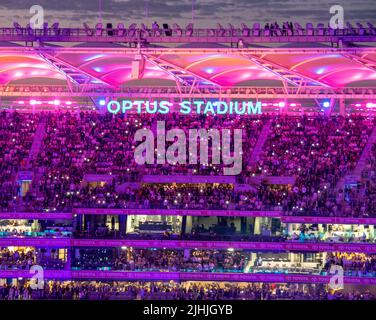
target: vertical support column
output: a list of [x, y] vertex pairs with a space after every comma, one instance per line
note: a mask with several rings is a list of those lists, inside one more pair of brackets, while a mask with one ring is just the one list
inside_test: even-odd
[[119, 215], [119, 230], [121, 235], [125, 235], [126, 233], [127, 217], [127, 215]]
[[255, 235], [259, 235], [261, 233], [260, 222], [260, 217], [255, 217], [254, 224], [254, 233]]
[[293, 231], [293, 224], [289, 223], [288, 225], [287, 223], [287, 228], [289, 235], [291, 235]]
[[247, 230], [247, 218], [245, 217], [241, 217], [241, 234], [245, 234]]
[[71, 270], [72, 268], [72, 257], [71, 257], [73, 250], [72, 248], [68, 247], [67, 249], [66, 247], [67, 253], [67, 260], [65, 268], [67, 270]]
[[340, 98], [339, 100], [340, 114], [341, 116], [345, 116], [346, 112], [345, 105], [345, 100], [344, 98]]
[[182, 218], [181, 233], [182, 237], [186, 232], [187, 218], [187, 217], [188, 216], [183, 216]]

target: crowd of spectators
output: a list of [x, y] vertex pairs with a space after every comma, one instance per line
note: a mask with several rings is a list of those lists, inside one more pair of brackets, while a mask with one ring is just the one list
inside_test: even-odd
[[59, 259], [56, 255], [50, 256], [46, 255], [43, 249], [37, 251], [32, 249], [26, 248], [21, 248], [17, 249], [11, 248], [2, 248], [0, 251], [0, 269], [5, 270], [11, 269], [20, 270], [26, 270], [30, 269], [34, 265], [39, 265], [46, 269], [63, 269], [65, 264], [63, 260]]
[[122, 250], [104, 249], [80, 249], [78, 254], [75, 255], [73, 261], [73, 268], [79, 270], [105, 270], [128, 271], [150, 271], [193, 272], [204, 272], [277, 273], [314, 274], [325, 274], [329, 272], [332, 265], [339, 265], [344, 268], [345, 275], [362, 276], [376, 276], [376, 256], [362, 253], [349, 253], [343, 252], [327, 253], [325, 261], [320, 258], [315, 259], [309, 263], [305, 263], [275, 258], [272, 263], [261, 263], [257, 258], [255, 261], [251, 251], [233, 250], [199, 250], [147, 249], [123, 248]]
[[171, 282], [167, 283], [133, 282], [72, 282], [46, 282], [44, 289], [38, 290], [32, 290], [29, 283], [14, 285], [4, 285], [0, 287], [0, 299], [5, 300], [25, 300], [36, 299], [59, 300], [190, 300], [194, 301], [207, 300], [375, 300], [376, 298], [374, 294], [367, 290], [361, 291], [355, 290], [347, 292], [341, 290], [337, 291], [332, 291], [321, 285], [267, 284], [269, 283], [243, 285], [231, 283], [225, 283], [217, 284], [212, 282], [208, 283], [203, 282], [199, 283], [177, 283]]
[[[10, 167], [17, 171], [29, 151], [38, 120], [37, 115], [25, 122], [18, 119], [24, 115], [1, 113], [5, 123], [10, 116], [17, 129], [12, 139], [12, 128], [5, 127], [8, 150], [14, 150], [8, 154], [4, 152], [1, 170], [4, 181], [0, 184], [0, 203], [3, 211], [23, 210], [28, 211], [69, 211], [74, 207], [127, 208], [131, 207], [152, 208], [232, 209], [249, 210], [282, 209], [286, 215], [352, 216], [366, 217], [375, 215], [374, 205], [375, 183], [369, 181], [365, 192], [366, 201], [348, 202], [349, 191], [337, 187], [342, 178], [354, 169], [375, 123], [370, 119], [356, 115], [346, 116], [272, 116], [270, 132], [256, 165], [251, 161], [253, 150], [263, 127], [269, 120], [268, 115], [256, 118], [220, 116], [212, 117], [200, 115], [186, 117], [173, 113], [168, 115], [115, 117], [109, 114], [101, 115], [94, 112], [43, 114], [46, 119], [46, 134], [37, 158], [31, 163], [36, 172], [31, 187], [23, 198], [19, 197], [20, 186], [6, 174]], [[141, 128], [149, 128], [156, 131], [156, 120], [166, 120], [166, 129], [179, 128], [186, 131], [192, 128], [244, 128], [242, 179], [252, 185], [248, 191], [237, 191], [225, 185], [199, 186], [153, 184], [138, 188], [118, 189], [121, 183], [130, 179], [139, 183], [144, 174], [218, 175], [222, 173], [221, 165], [137, 165], [134, 160], [134, 133]], [[294, 177], [295, 183], [274, 185], [252, 182], [252, 178], [261, 176], [261, 181], [271, 176]], [[110, 183], [93, 183], [86, 180], [85, 175], [94, 173], [115, 176]], [[15, 139], [15, 143], [9, 145], [8, 141]]]
[[213, 250], [183, 250], [139, 249], [127, 248], [116, 254], [111, 250], [106, 250], [100, 249], [100, 253], [95, 249], [81, 249], [79, 255], [74, 258], [73, 267], [78, 269], [87, 270], [95, 270], [107, 268], [111, 270], [134, 271], [155, 271], [159, 270], [174, 271], [185, 271], [190, 272], [194, 271], [205, 272], [243, 272], [247, 262], [247, 257], [242, 253], [237, 251], [233, 252]]
[[20, 186], [16, 182], [16, 176], [19, 170], [26, 165], [36, 129], [38, 125], [40, 117], [39, 115], [27, 114], [23, 113], [2, 111], [0, 114], [0, 209], [7, 208], [14, 201], [20, 190]]
[[376, 255], [368, 255], [361, 253], [355, 253], [338, 252], [334, 253], [328, 254], [326, 263], [323, 269], [329, 271], [332, 265], [337, 265], [342, 267], [344, 271], [345, 275], [359, 275], [376, 276]]

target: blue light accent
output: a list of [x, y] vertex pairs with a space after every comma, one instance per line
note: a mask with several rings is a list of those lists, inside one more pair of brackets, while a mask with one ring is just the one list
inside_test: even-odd
[[320, 75], [324, 73], [326, 71], [326, 67], [322, 67], [318, 69], [317, 68], [316, 74]]

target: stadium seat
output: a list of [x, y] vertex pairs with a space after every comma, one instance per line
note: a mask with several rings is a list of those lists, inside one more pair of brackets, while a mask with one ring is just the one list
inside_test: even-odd
[[55, 22], [51, 27], [53, 31], [56, 36], [60, 34], [60, 32], [59, 23], [57, 22]]
[[103, 32], [103, 24], [101, 23], [97, 23], [95, 27], [96, 31], [95, 35], [98, 36], [102, 36]]
[[367, 23], [368, 28], [368, 32], [370, 35], [374, 35], [376, 34], [376, 30], [372, 23], [368, 22]]
[[328, 23], [328, 32], [330, 36], [332, 36], [336, 35], [336, 29], [332, 29], [330, 26], [330, 23]]
[[306, 26], [307, 35], [312, 36], [314, 35], [314, 31], [313, 24], [311, 23], [307, 23]]
[[84, 27], [85, 31], [88, 36], [92, 36], [93, 35], [93, 31], [89, 26], [87, 23], [82, 24], [84, 25]]
[[177, 24], [175, 22], [173, 25], [173, 29], [177, 36], [182, 36], [183, 34], [182, 28]]
[[366, 30], [363, 25], [359, 22], [357, 22], [357, 26], [359, 35], [366, 35]]
[[248, 37], [250, 33], [250, 30], [248, 26], [244, 23], [241, 24], [242, 28], [242, 35]]
[[193, 27], [194, 27], [193, 23], [191, 23], [187, 25], [186, 28], [185, 32], [186, 36], [192, 36], [193, 34]]
[[232, 24], [227, 25], [229, 26], [230, 34], [230, 36], [235, 36], [236, 29], [235, 28]]
[[347, 34], [354, 35], [358, 34], [357, 33], [355, 29], [350, 22], [347, 22], [346, 24]]
[[295, 31], [296, 29], [297, 33], [299, 36], [304, 34], [302, 26], [298, 23], [294, 23]]
[[16, 30], [17, 35], [21, 35], [23, 34], [23, 30], [21, 26], [18, 22], [14, 22], [14, 27]]
[[143, 22], [141, 25], [141, 36], [150, 36], [150, 33], [147, 27]]
[[320, 23], [317, 25], [317, 35], [322, 36], [324, 36], [325, 32], [325, 29], [324, 24]]
[[128, 34], [130, 37], [134, 37], [136, 34], [137, 25], [138, 24], [134, 23], [130, 25], [129, 28]]
[[125, 27], [123, 23], [119, 23], [117, 27], [117, 36], [122, 37], [125, 35]]
[[217, 30], [216, 28], [217, 32], [217, 34], [220, 38], [221, 37], [225, 36], [226, 31], [225, 30], [221, 24], [217, 24]]
[[253, 30], [252, 35], [255, 36], [260, 36], [260, 24], [258, 23], [254, 23], [253, 28]]

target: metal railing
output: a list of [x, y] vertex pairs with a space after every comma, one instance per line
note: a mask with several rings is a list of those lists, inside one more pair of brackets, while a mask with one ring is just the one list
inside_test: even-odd
[[232, 43], [240, 40], [256, 42], [291, 42], [291, 40], [299, 42], [310, 42], [314, 41], [335, 42], [339, 39], [361, 42], [371, 42], [376, 41], [376, 31], [375, 27], [371, 26], [360, 28], [333, 29], [326, 27], [296, 27], [292, 29], [277, 28], [269, 29], [258, 26], [251, 28], [246, 27], [240, 28], [195, 28], [191, 27], [183, 28], [177, 27], [164, 29], [160, 28], [155, 29], [134, 27], [127, 28], [123, 27], [109, 28], [50, 28], [36, 29], [19, 27], [15, 28], [4, 27], [0, 29], [0, 41], [50, 41], [95, 42], [134, 42], [138, 43], [147, 42], [177, 43], [188, 42], [223, 42]]

